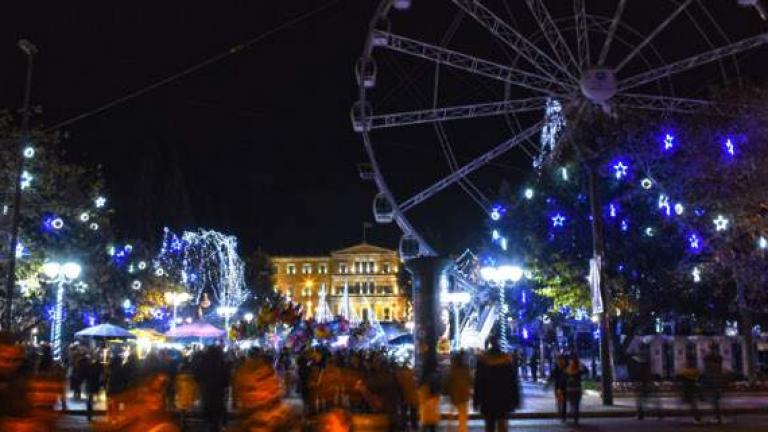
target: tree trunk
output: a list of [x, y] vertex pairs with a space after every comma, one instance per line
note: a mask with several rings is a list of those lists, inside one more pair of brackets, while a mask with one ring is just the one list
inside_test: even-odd
[[753, 320], [752, 313], [747, 304], [744, 283], [737, 280], [737, 300], [739, 320], [739, 330], [743, 337], [742, 354], [744, 374], [749, 382], [752, 383], [756, 380], [755, 367], [755, 359], [753, 351], [753, 335], [752, 330], [754, 325]]
[[[599, 274], [599, 287], [603, 305], [603, 311], [599, 314], [600, 332], [600, 345], [602, 401], [605, 406], [613, 405], [613, 358], [612, 353], [613, 343], [609, 313], [610, 303], [610, 297], [606, 284], [602, 277], [602, 264], [597, 266]], [[603, 260], [604, 254], [603, 221], [601, 202], [597, 186], [597, 166], [594, 162], [585, 164], [589, 182], [589, 193], [592, 222], [593, 255], [595, 259]]]

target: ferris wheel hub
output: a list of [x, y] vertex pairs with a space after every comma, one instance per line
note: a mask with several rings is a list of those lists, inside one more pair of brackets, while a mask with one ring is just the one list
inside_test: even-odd
[[592, 102], [599, 105], [604, 105], [617, 93], [617, 84], [614, 70], [610, 68], [591, 68], [584, 71], [580, 83], [580, 88], [583, 95]]

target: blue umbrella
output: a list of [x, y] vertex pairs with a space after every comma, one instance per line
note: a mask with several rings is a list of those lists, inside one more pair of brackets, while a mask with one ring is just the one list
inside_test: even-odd
[[406, 333], [389, 340], [389, 346], [398, 345], [412, 344], [414, 343], [414, 339], [412, 334], [408, 333]]
[[135, 338], [136, 337], [127, 330], [117, 326], [109, 324], [100, 324], [98, 325], [87, 328], [75, 333], [75, 336], [82, 337], [95, 337], [106, 338], [129, 339]]

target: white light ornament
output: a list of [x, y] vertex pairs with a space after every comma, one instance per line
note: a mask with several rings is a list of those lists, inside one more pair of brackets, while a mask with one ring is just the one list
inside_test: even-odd
[[534, 193], [533, 189], [529, 188], [527, 188], [526, 190], [525, 188], [524, 194], [525, 198], [529, 200], [533, 198], [534, 197]]
[[674, 207], [675, 214], [679, 216], [683, 214], [685, 211], [685, 207], [680, 203], [676, 203]]
[[28, 147], [24, 148], [23, 153], [24, 158], [30, 159], [34, 157], [35, 155], [35, 151], [34, 147], [30, 146], [26, 146]]
[[103, 208], [106, 204], [107, 201], [105, 197], [101, 196], [100, 196], [96, 198], [95, 197], [94, 204], [96, 208]]
[[133, 280], [135, 281], [132, 281], [131, 287], [133, 290], [137, 290], [141, 289], [142, 285], [141, 281], [137, 280]]
[[652, 188], [653, 186], [653, 181], [649, 178], [644, 178], [641, 182], [641, 187], [646, 190], [648, 190]]
[[21, 179], [21, 188], [22, 190], [27, 189], [30, 187], [34, 177], [26, 170], [22, 172]]
[[727, 230], [729, 225], [730, 221], [722, 215], [718, 215], [716, 219], [713, 220], [714, 225], [715, 223], [715, 228], [718, 232]]
[[764, 250], [764, 249], [768, 248], [768, 239], [765, 238], [767, 237], [761, 236], [758, 240], [758, 246], [759, 248]]
[[88, 222], [90, 218], [90, 216], [88, 212], [82, 212], [79, 217], [80, 221], [83, 222]]
[[94, 222], [90, 224], [89, 227], [91, 230], [96, 231], [99, 229], [99, 225], [96, 223]]
[[693, 280], [694, 283], [698, 283], [701, 282], [701, 272], [699, 268], [698, 267], [694, 267], [691, 273]]
[[671, 208], [669, 202], [669, 197], [663, 194], [660, 194], [658, 200], [658, 208], [663, 210], [668, 217], [671, 213]]
[[60, 218], [56, 218], [51, 221], [51, 227], [57, 230], [59, 230], [63, 228], [64, 227], [64, 223], [62, 219]]

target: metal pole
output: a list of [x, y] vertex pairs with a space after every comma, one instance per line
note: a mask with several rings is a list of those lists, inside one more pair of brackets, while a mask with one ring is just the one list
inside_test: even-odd
[[29, 133], [29, 126], [31, 114], [30, 102], [33, 65], [34, 56], [37, 52], [37, 48], [25, 38], [19, 41], [19, 48], [27, 54], [27, 71], [22, 112], [21, 137], [18, 150], [15, 177], [15, 186], [13, 202], [13, 211], [11, 221], [11, 232], [9, 248], [9, 257], [6, 284], [6, 304], [4, 322], [4, 326], [7, 331], [12, 331], [13, 315], [13, 300], [15, 288], [16, 254], [20, 221], [20, 211], [22, 203], [22, 176], [24, 169], [24, 160], [23, 153]]
[[[611, 336], [608, 311], [609, 305], [609, 298], [601, 273], [599, 280], [600, 296], [602, 297], [603, 311], [599, 314], [600, 336], [600, 355], [602, 371], [601, 375], [602, 399], [603, 405], [609, 406], [613, 404], [613, 394], [612, 390], [613, 374], [612, 361], [609, 340]], [[595, 163], [587, 163], [586, 167], [588, 175], [590, 202], [592, 222], [593, 255], [596, 260], [604, 255], [603, 220], [600, 199], [597, 190], [597, 168]], [[597, 265], [598, 272], [602, 273], [602, 265]]]
[[176, 299], [173, 299], [173, 314], [171, 326], [171, 329], [175, 329], [176, 327], [177, 312], [178, 302], [177, 303]]
[[53, 359], [57, 361], [61, 360], [62, 354], [62, 340], [63, 306], [63, 301], [65, 286], [64, 287], [65, 281], [61, 275], [57, 281], [58, 282], [56, 296], [56, 301], [53, 320], [53, 327], [51, 333], [51, 342]]

